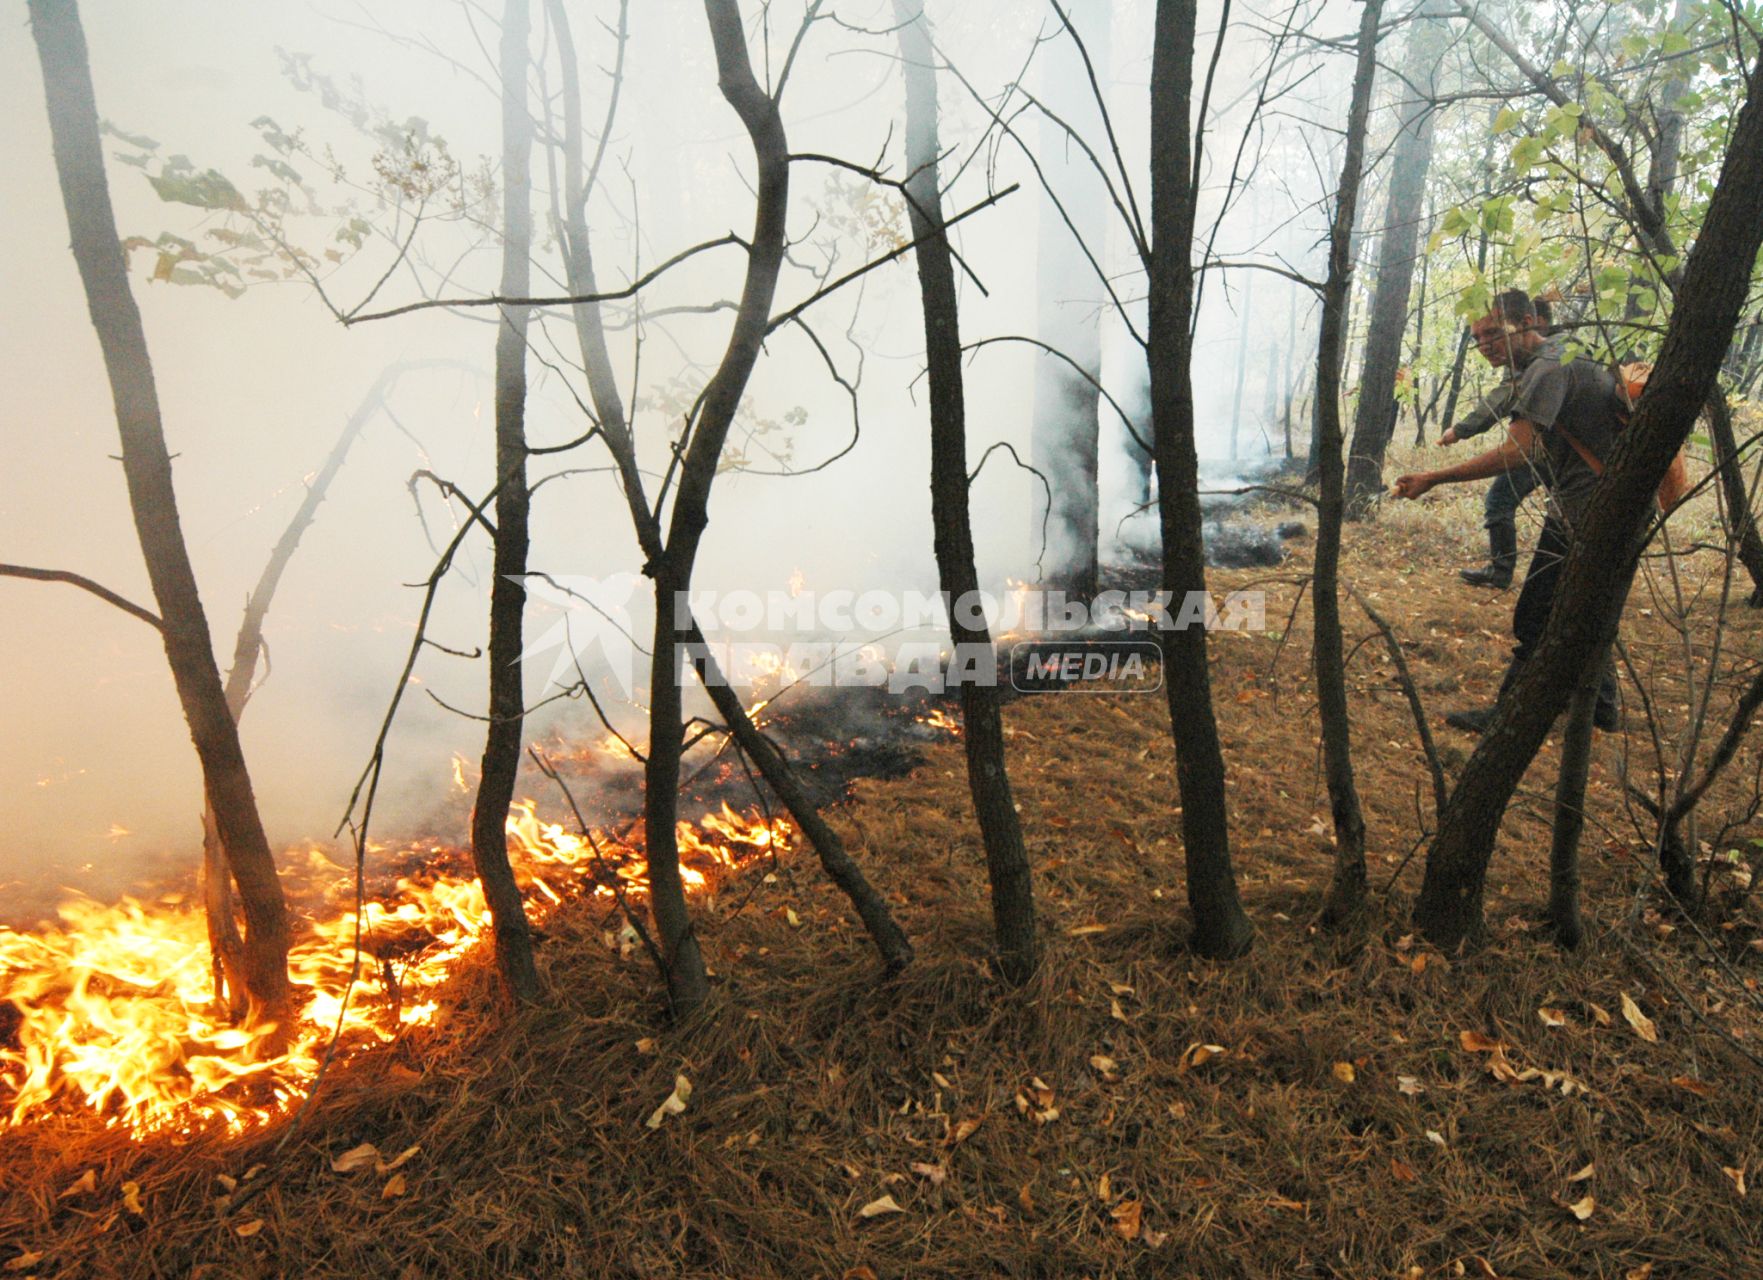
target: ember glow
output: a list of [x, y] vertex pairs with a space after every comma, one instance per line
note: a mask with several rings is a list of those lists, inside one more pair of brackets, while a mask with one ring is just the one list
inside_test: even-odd
[[[0, 928], [0, 1129], [56, 1113], [88, 1112], [134, 1132], [195, 1132], [216, 1127], [239, 1132], [285, 1112], [314, 1078], [334, 1032], [341, 1057], [390, 1042], [406, 1028], [434, 1020], [441, 986], [490, 929], [489, 914], [476, 878], [450, 869], [465, 860], [438, 848], [383, 901], [369, 901], [360, 916], [361, 964], [356, 976], [354, 879], [316, 851], [286, 859], [285, 880], [312, 884], [319, 906], [308, 908], [289, 962], [292, 977], [306, 996], [293, 1027], [231, 1025], [215, 1007], [205, 923], [198, 898], [173, 895], [108, 905], [77, 898], [60, 907], [61, 925], [31, 933]], [[510, 853], [527, 890], [529, 916], [538, 920], [568, 898], [640, 897], [648, 885], [639, 835], [594, 833], [591, 840], [537, 816], [532, 802], [523, 800], [509, 817]], [[690, 890], [713, 890], [732, 872], [789, 851], [793, 832], [784, 820], [742, 815], [724, 806], [678, 828], [683, 877]]]

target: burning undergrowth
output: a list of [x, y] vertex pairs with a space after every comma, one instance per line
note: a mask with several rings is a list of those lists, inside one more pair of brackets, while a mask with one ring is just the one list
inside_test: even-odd
[[[88, 1112], [128, 1132], [245, 1131], [287, 1112], [334, 1052], [344, 1058], [390, 1042], [435, 1018], [438, 992], [490, 927], [489, 912], [466, 849], [443, 838], [371, 845], [360, 874], [317, 845], [293, 849], [282, 856], [281, 876], [296, 922], [290, 969], [303, 1003], [288, 1024], [232, 1025], [217, 1006], [199, 894], [187, 886], [108, 904], [76, 897], [61, 904], [56, 921], [31, 930], [0, 927], [0, 1130], [57, 1112]], [[648, 883], [641, 824], [641, 768], [628, 744], [611, 733], [592, 745], [553, 740], [547, 754], [595, 825], [588, 831], [543, 817], [534, 799], [518, 801], [507, 825], [512, 860], [539, 928], [563, 902], [593, 898], [612, 906], [643, 897]], [[919, 763], [919, 747], [952, 731], [953, 721], [926, 698], [902, 698], [877, 690], [803, 690], [761, 717], [762, 726], [799, 759], [823, 803], [839, 797], [857, 776], [897, 776]], [[782, 809], [717, 735], [693, 752], [680, 812], [700, 816], [678, 824], [682, 876], [689, 892], [714, 893], [749, 867], [774, 870], [798, 839]], [[472, 781], [463, 762], [456, 762], [451, 829], [465, 829]], [[619, 944], [629, 949], [636, 937], [627, 925]]]

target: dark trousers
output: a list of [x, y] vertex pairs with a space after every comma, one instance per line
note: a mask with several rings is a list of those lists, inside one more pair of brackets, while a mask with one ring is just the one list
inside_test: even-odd
[[1484, 527], [1491, 529], [1502, 526], [1515, 528], [1515, 517], [1525, 497], [1537, 488], [1542, 481], [1537, 466], [1522, 466], [1501, 473], [1491, 481], [1484, 495]]
[[[1511, 665], [1502, 684], [1502, 694], [1513, 684], [1522, 663], [1534, 653], [1542, 638], [1551, 613], [1570, 544], [1566, 527], [1552, 514], [1545, 521], [1514, 609], [1513, 631], [1516, 642]], [[1613, 713], [1617, 705], [1617, 689], [1613, 665], [1607, 660], [1600, 677], [1598, 704]]]

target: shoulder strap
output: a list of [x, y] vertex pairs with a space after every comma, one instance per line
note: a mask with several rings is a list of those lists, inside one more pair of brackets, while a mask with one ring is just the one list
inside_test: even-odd
[[1605, 470], [1603, 463], [1592, 454], [1588, 448], [1571, 433], [1558, 425], [1550, 429], [1558, 432], [1570, 445], [1595, 476], [1601, 477]]

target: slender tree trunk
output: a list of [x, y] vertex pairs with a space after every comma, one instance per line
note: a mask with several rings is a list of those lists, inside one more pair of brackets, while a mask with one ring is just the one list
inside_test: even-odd
[[1027, 981], [1035, 968], [1037, 946], [1030, 867], [1007, 776], [995, 654], [984, 617], [962, 605], [979, 600], [969, 507], [963, 378], [955, 275], [943, 221], [938, 170], [937, 88], [930, 31], [919, 0], [893, 0], [906, 86], [907, 193], [924, 314], [930, 405], [933, 531], [940, 585], [949, 602], [950, 627], [957, 655], [981, 655], [976, 662], [953, 664], [971, 673], [959, 686], [969, 787], [985, 849], [1000, 974], [1013, 985]]
[[[1264, 440], [1265, 450], [1270, 456], [1272, 452], [1271, 433], [1277, 424], [1278, 416], [1277, 389], [1279, 364], [1282, 353], [1277, 342], [1268, 345], [1266, 362], [1262, 419], [1264, 425]], [[1289, 456], [1289, 435], [1286, 442], [1286, 456]]]
[[[1173, 619], [1191, 592], [1206, 592], [1195, 436], [1190, 329], [1194, 279], [1192, 252], [1196, 199], [1191, 128], [1193, 62], [1197, 8], [1194, 0], [1157, 0], [1153, 51], [1150, 131], [1153, 246], [1149, 265], [1148, 365], [1163, 561], [1162, 584]], [[1174, 743], [1194, 948], [1205, 956], [1228, 957], [1245, 953], [1252, 946], [1253, 930], [1241, 906], [1230, 856], [1224, 765], [1211, 694], [1206, 630], [1191, 626], [1158, 629]]]
[[[1465, 370], [1466, 360], [1471, 344], [1469, 329], [1466, 324], [1461, 330], [1444, 408], [1440, 420], [1442, 427], [1448, 428], [1454, 424]], [[1482, 168], [1490, 172], [1493, 168], [1498, 136], [1493, 127], [1499, 111], [1497, 107], [1490, 109], [1486, 125], [1486, 140], [1482, 156]], [[1478, 221], [1478, 234], [1476, 268], [1478, 276], [1485, 272], [1490, 240], [1486, 225]]]
[[1443, 20], [1417, 17], [1410, 33], [1398, 94], [1419, 96], [1401, 107], [1399, 132], [1391, 155], [1386, 209], [1366, 338], [1351, 453], [1347, 466], [1347, 511], [1354, 519], [1370, 516], [1383, 492], [1382, 465], [1400, 411], [1395, 391], [1407, 329], [1411, 288], [1419, 249], [1426, 178], [1430, 166], [1435, 113], [1430, 97], [1448, 30]]
[[128, 282], [103, 165], [98, 118], [85, 38], [74, 0], [30, 0], [29, 12], [44, 79], [54, 154], [76, 260], [110, 382], [121, 442], [122, 461], [135, 527], [158, 608], [167, 660], [201, 766], [205, 795], [246, 919], [241, 978], [254, 1004], [274, 1015], [284, 1009], [292, 995], [287, 972], [290, 924], [233, 717], [229, 713], [195, 576], [181, 531], [171, 467], [152, 367], [141, 319]]
[[757, 174], [755, 221], [740, 301], [724, 355], [700, 398], [695, 419], [689, 425], [664, 552], [645, 567], [656, 584], [656, 614], [651, 673], [651, 738], [645, 769], [645, 839], [651, 886], [651, 905], [667, 970], [670, 1000], [677, 1014], [688, 1014], [702, 1004], [708, 993], [708, 975], [692, 926], [680, 875], [676, 825], [683, 739], [681, 692], [681, 645], [690, 642], [689, 615], [682, 611], [708, 518], [709, 499], [724, 444], [769, 327], [770, 312], [785, 252], [789, 175], [787, 139], [776, 101], [761, 88], [753, 73], [737, 0], [705, 0], [704, 7], [716, 58], [721, 93], [743, 123], [754, 149]]
[[[1341, 371], [1344, 360], [1346, 303], [1352, 284], [1351, 239], [1361, 185], [1368, 116], [1376, 68], [1376, 50], [1383, 0], [1365, 0], [1358, 37], [1357, 62], [1350, 103], [1343, 161], [1330, 236], [1329, 269], [1323, 292], [1321, 327], [1317, 368], [1320, 496], [1312, 597], [1314, 616], [1313, 658], [1317, 683], [1326, 775], [1336, 844], [1334, 876], [1322, 910], [1322, 922], [1330, 928], [1350, 924], [1362, 914], [1366, 890], [1365, 825], [1357, 792], [1351, 753], [1351, 729], [1344, 665], [1338, 574], [1343, 519], [1345, 512]], [[1392, 205], [1397, 197], [1392, 180]]]
[[[531, 495], [527, 484], [525, 416], [528, 307], [501, 307], [495, 352], [495, 421], [497, 474], [509, 477], [497, 494], [489, 627], [489, 717], [478, 792], [471, 820], [473, 860], [492, 916], [495, 959], [508, 993], [520, 1002], [534, 1001], [542, 991], [523, 903], [508, 857], [506, 825], [519, 767], [524, 726], [523, 631]], [[530, 292], [532, 132], [526, 90], [528, 72], [529, 0], [506, 0], [500, 46], [503, 161], [503, 251], [500, 294], [518, 298]]]
[[[1612, 643], [1652, 515], [1657, 486], [1712, 393], [1742, 307], [1763, 234], [1763, 96], [1752, 92], [1737, 113], [1719, 180], [1675, 295], [1675, 305], [1656, 367], [1628, 428], [1623, 432], [1577, 529], [1543, 641], [1522, 671], [1461, 775], [1429, 852], [1414, 918], [1427, 937], [1443, 947], [1454, 947], [1481, 930], [1485, 872], [1500, 819], [1515, 788], [1582, 673]], [[1752, 83], [1763, 77], [1762, 58], [1751, 73]]]
[[1251, 305], [1255, 272], [1251, 271], [1246, 273], [1240, 304], [1242, 309], [1239, 326], [1237, 364], [1232, 404], [1229, 438], [1229, 457], [1233, 462], [1238, 458], [1243, 394], [1246, 377], [1250, 332]]
[[[1417, 448], [1425, 443], [1427, 422], [1432, 408], [1438, 404], [1438, 389], [1435, 385], [1431, 399], [1427, 400], [1421, 396], [1418, 372], [1424, 348], [1431, 256], [1420, 249], [1419, 264], [1418, 302], [1415, 308], [1414, 341], [1409, 368], [1414, 372], [1410, 380], [1414, 399], [1415, 434], [1414, 444]], [[1429, 199], [1423, 228], [1432, 226], [1437, 220], [1433, 202]]]
[[[687, 641], [701, 682], [732, 736], [814, 846], [824, 871], [851, 901], [890, 973], [901, 971], [912, 961], [913, 948], [883, 899], [850, 856], [837, 832], [826, 822], [780, 749], [753, 723], [738, 694], [728, 684], [694, 623], [689, 627]], [[661, 525], [649, 508], [632, 435], [607, 346], [599, 304], [580, 303], [572, 311], [591, 399], [619, 474], [640, 547], [646, 559], [657, 559], [664, 550]], [[546, 0], [559, 49], [564, 120], [563, 243], [570, 292], [587, 296], [598, 292], [586, 214], [589, 185], [582, 166], [583, 140], [580, 93], [571, 28], [563, 0]], [[628, 3], [621, 5], [618, 39], [623, 43]]]
[[1737, 555], [1752, 580], [1753, 588], [1748, 603], [1753, 607], [1763, 606], [1763, 542], [1754, 519], [1726, 392], [1718, 383], [1706, 406], [1714, 465], [1718, 469], [1728, 536], [1737, 543]]
[[1550, 889], [1547, 918], [1558, 946], [1575, 950], [1583, 940], [1580, 905], [1579, 843], [1584, 822], [1584, 803], [1593, 739], [1593, 724], [1603, 655], [1587, 669], [1592, 673], [1578, 682], [1570, 702], [1566, 729], [1562, 737], [1560, 766], [1554, 808], [1550, 864]]

